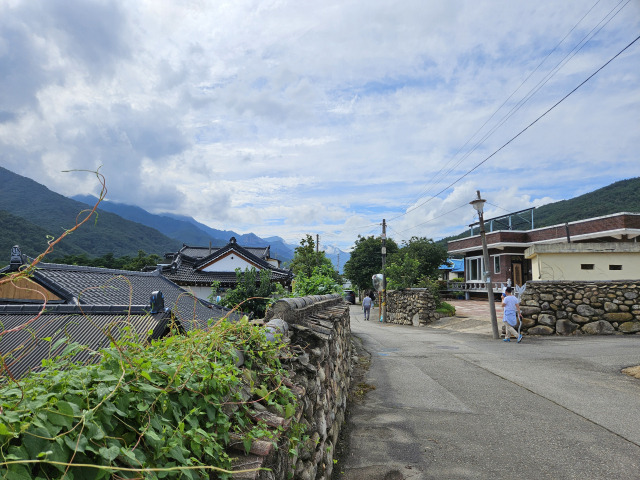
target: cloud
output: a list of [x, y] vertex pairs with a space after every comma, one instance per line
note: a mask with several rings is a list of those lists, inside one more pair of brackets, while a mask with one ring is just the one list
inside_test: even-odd
[[[0, 3], [0, 144], [2, 165], [66, 195], [97, 192], [98, 186], [91, 175], [61, 171], [102, 167], [112, 200], [192, 216], [214, 227], [281, 236], [298, 243], [294, 236], [316, 231], [346, 249], [359, 234], [370, 234], [384, 217], [395, 234], [441, 237], [462, 231], [475, 219], [468, 203], [480, 189], [492, 215], [570, 197], [640, 173], [637, 151], [640, 147], [640, 53], [635, 45], [516, 139], [512, 138], [634, 39], [640, 25], [640, 5], [630, 1], [617, 15], [615, 3], [600, 2], [592, 9], [579, 0], [524, 2], [418, 0], [299, 3], [288, 0], [193, 1], [178, 3], [110, 0], [33, 2], [16, 0]], [[571, 51], [592, 32], [598, 32], [574, 55]]]

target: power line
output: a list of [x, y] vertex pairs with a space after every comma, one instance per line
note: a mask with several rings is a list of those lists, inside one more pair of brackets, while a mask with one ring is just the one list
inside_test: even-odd
[[[572, 28], [553, 49], [524, 80], [520, 85], [498, 108], [454, 155], [437, 173], [422, 192], [426, 193], [432, 185], [436, 184], [439, 180], [449, 174], [467, 158], [487, 139], [499, 128], [503, 125], [548, 82], [572, 58], [624, 8], [631, 1], [629, 0], [612, 15], [624, 0], [622, 0], [605, 15], [602, 20], [585, 35], [575, 47], [556, 64], [549, 73], [503, 116], [501, 120], [494, 126], [468, 151], [452, 166], [446, 172], [444, 171], [462, 150], [487, 124], [508, 101], [545, 62], [552, 54], [595, 7], [602, 0], [598, 0]], [[406, 210], [405, 215], [419, 207], [420, 205]], [[424, 195], [420, 194], [414, 202], [419, 200]], [[609, 17], [604, 24], [602, 23]], [[596, 30], [599, 25], [601, 27]]]
[[[509, 140], [487, 157], [436, 194], [414, 208], [414, 210], [426, 204], [459, 182], [481, 166], [511, 143], [554, 109], [608, 65], [620, 55], [634, 44], [640, 39], [640, 36], [638, 36], [626, 46], [599, 68], [561, 99], [530, 123], [523, 129], [515, 135]], [[393, 220], [401, 217], [409, 213], [408, 211], [390, 219]]]

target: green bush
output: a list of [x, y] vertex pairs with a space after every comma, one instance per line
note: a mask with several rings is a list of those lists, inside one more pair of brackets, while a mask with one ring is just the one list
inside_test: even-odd
[[454, 306], [446, 302], [441, 302], [437, 309], [436, 308], [436, 312], [444, 314], [448, 316], [454, 316], [456, 311]]
[[[291, 417], [296, 409], [295, 397], [282, 383], [285, 373], [279, 362], [279, 344], [267, 342], [261, 330], [249, 324], [246, 319], [234, 324], [221, 323], [209, 331], [196, 331], [164, 338], [147, 346], [128, 338], [103, 351], [100, 364], [73, 366], [65, 370], [59, 370], [65, 359], [48, 361], [43, 372], [27, 376], [20, 384], [8, 383], [0, 388], [0, 478], [19, 479], [40, 479], [169, 478], [208, 479], [214, 471], [218, 478], [229, 478], [230, 459], [226, 451], [232, 433], [241, 435], [247, 451], [255, 438], [271, 439], [275, 429], [253, 421], [249, 415], [251, 402], [259, 399], [286, 417]], [[244, 351], [246, 368], [236, 367], [238, 350]], [[83, 347], [68, 345], [66, 356], [75, 354]]]

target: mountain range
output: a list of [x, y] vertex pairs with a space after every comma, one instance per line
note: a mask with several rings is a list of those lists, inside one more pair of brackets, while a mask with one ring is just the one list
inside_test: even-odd
[[[51, 257], [80, 254], [98, 257], [112, 252], [115, 256], [136, 255], [140, 249], [147, 254], [155, 253], [162, 256], [165, 252], [175, 252], [184, 244], [195, 246], [225, 246], [231, 237], [235, 237], [240, 245], [250, 247], [262, 247], [270, 245], [272, 256], [286, 262], [292, 259], [297, 245], [291, 245], [278, 236], [261, 238], [252, 233], [240, 234], [231, 230], [219, 230], [203, 224], [188, 216], [169, 214], [153, 214], [139, 207], [103, 200], [99, 205], [97, 222], [92, 219], [57, 245]], [[3, 251], [7, 262], [12, 245], [20, 245], [23, 253], [35, 256], [47, 249], [47, 242], [75, 225], [80, 212], [94, 206], [98, 199], [92, 196], [65, 197], [32, 180], [0, 167], [0, 232], [0, 259]], [[536, 208], [533, 215], [536, 228], [620, 212], [640, 212], [640, 177], [620, 181], [572, 199], [552, 203]], [[341, 271], [350, 254], [330, 246], [324, 246], [325, 253]], [[441, 239], [436, 242], [445, 246], [447, 241], [469, 235], [469, 230], [458, 235]], [[514, 228], [531, 228], [523, 217], [523, 226]]]
[[[99, 204], [97, 221], [88, 222], [56, 246], [51, 258], [72, 254], [86, 254], [90, 256], [101, 256], [111, 252], [116, 256], [135, 255], [141, 250], [148, 254], [155, 253], [162, 256], [165, 252], [175, 252], [184, 244], [195, 246], [213, 246], [220, 247], [226, 245], [231, 237], [235, 237], [240, 245], [248, 247], [258, 247], [271, 246], [271, 256], [287, 263], [293, 258], [296, 245], [291, 245], [281, 238], [276, 236], [261, 238], [252, 233], [240, 234], [231, 230], [219, 230], [203, 224], [188, 216], [169, 214], [153, 214], [139, 207], [103, 200]], [[36, 256], [47, 248], [47, 242], [75, 225], [79, 213], [93, 207], [99, 198], [89, 195], [79, 195], [69, 198], [53, 192], [39, 183], [0, 167], [0, 181], [3, 186], [0, 190], [0, 227], [3, 233], [0, 237], [0, 253], [4, 251], [8, 261], [10, 249], [13, 245], [20, 245], [23, 252], [31, 256]], [[327, 255], [337, 267], [339, 261], [341, 268], [349, 257], [348, 253], [327, 246]]]

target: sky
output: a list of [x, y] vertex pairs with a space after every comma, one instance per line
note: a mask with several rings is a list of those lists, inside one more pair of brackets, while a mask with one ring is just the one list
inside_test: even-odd
[[459, 0], [232, 0], [173, 1], [153, 0], [0, 0], [0, 165], [64, 195], [98, 194], [100, 185], [93, 170], [105, 175], [108, 200], [136, 205], [154, 213], [186, 214], [212, 227], [267, 237], [279, 236], [296, 246], [306, 234], [320, 235], [320, 243], [348, 250], [359, 236], [380, 235], [382, 218], [388, 222], [388, 235], [399, 243], [414, 236], [438, 239], [464, 231], [477, 217], [470, 203], [479, 191], [486, 200], [485, 219], [576, 196], [640, 174], [640, 40], [621, 52], [640, 35], [640, 0], [537, 0], [533, 1]]

